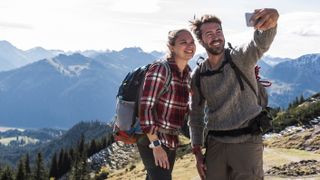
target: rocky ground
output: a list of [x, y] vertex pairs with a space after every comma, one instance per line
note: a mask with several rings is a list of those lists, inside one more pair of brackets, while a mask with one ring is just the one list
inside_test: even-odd
[[97, 172], [102, 168], [100, 167], [105, 167], [111, 171], [126, 168], [131, 165], [132, 167], [140, 158], [136, 145], [126, 145], [122, 143], [118, 142], [119, 143], [114, 143], [109, 147], [92, 156], [88, 159], [91, 169]]
[[[264, 167], [266, 178], [267, 180], [286, 179], [307, 179], [311, 180], [316, 179], [320, 179], [320, 126], [318, 121], [317, 123], [309, 126], [295, 127], [289, 127], [277, 134], [269, 134], [264, 136], [264, 143], [266, 146], [264, 153]], [[108, 170], [108, 179], [145, 179], [145, 170], [138, 154], [136, 146], [132, 145], [125, 145], [118, 143], [114, 143], [112, 146], [91, 157], [88, 161], [89, 161], [92, 169], [98, 172], [101, 167], [106, 167]], [[195, 161], [193, 156], [190, 152], [190, 147], [189, 140], [185, 139], [182, 139], [182, 145], [179, 149], [177, 159], [173, 173], [173, 179], [178, 180], [192, 179], [193, 180], [199, 180], [195, 166]]]
[[302, 160], [298, 162], [293, 162], [286, 164], [278, 166], [275, 166], [265, 172], [266, 175], [272, 175], [289, 176], [296, 177], [303, 176], [307, 176], [320, 174], [320, 162], [316, 160]]
[[317, 125], [309, 126], [301, 126], [297, 127], [293, 126], [287, 128], [279, 133], [277, 133], [269, 134], [265, 136], [264, 144], [268, 147], [274, 147], [292, 149], [297, 149], [309, 151], [313, 152], [318, 153], [320, 154], [320, 126], [318, 123]]

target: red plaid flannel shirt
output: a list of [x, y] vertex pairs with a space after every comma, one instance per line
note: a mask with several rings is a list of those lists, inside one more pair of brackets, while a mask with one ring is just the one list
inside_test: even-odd
[[[149, 133], [158, 135], [160, 141], [166, 146], [172, 149], [177, 148], [179, 142], [178, 140], [178, 136], [165, 134], [158, 132], [159, 127], [166, 129], [175, 130], [180, 128], [185, 123], [186, 117], [189, 111], [188, 100], [189, 100], [190, 84], [190, 73], [191, 69], [188, 65], [182, 73], [180, 73], [177, 65], [173, 61], [169, 61], [169, 65], [171, 70], [172, 76], [168, 91], [156, 100], [157, 96], [164, 86], [166, 79], [166, 68], [162, 65], [156, 64], [152, 65], [146, 74], [142, 95], [140, 101], [140, 108], [139, 114], [141, 127], [144, 133]], [[154, 107], [158, 118], [155, 118], [153, 112]]]

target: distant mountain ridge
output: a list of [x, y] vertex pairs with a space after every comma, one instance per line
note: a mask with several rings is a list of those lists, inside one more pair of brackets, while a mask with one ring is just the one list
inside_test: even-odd
[[[80, 52], [68, 55], [64, 54], [40, 60], [10, 71], [0, 72], [0, 125], [3, 126], [27, 128], [27, 127], [38, 128], [48, 127], [59, 128], [68, 128], [80, 121], [98, 120], [108, 122], [112, 120], [115, 110], [115, 98], [119, 85], [127, 73], [135, 68], [152, 62], [164, 56], [164, 54], [156, 51], [150, 53], [144, 52], [140, 47], [132, 47], [117, 51], [88, 51]], [[303, 95], [306, 97], [320, 91], [320, 76], [319, 72], [320, 54], [309, 54], [293, 60], [282, 58], [264, 57], [258, 62], [261, 67], [261, 75], [263, 79], [271, 80], [273, 84], [268, 90], [270, 94], [269, 105], [285, 107], [297, 96]], [[200, 55], [196, 55], [189, 63], [193, 69], [196, 65], [196, 61]], [[45, 54], [43, 48], [37, 48], [41, 54]], [[272, 61], [272, 65], [265, 62]], [[32, 55], [36, 57], [37, 53]]]
[[101, 53], [95, 59], [84, 56], [78, 53], [70, 55], [62, 55], [38, 61], [20, 68], [5, 72], [0, 73], [0, 124], [4, 126], [34, 128], [44, 127], [65, 128], [69, 127], [82, 120], [88, 121], [92, 120], [111, 121], [114, 112], [115, 96], [118, 87], [127, 72], [140, 65], [149, 63], [158, 58], [144, 52], [139, 48], [127, 48], [119, 52]]
[[294, 60], [282, 62], [269, 69], [264, 74], [265, 77], [272, 80], [273, 84], [269, 90], [270, 96], [271, 106], [280, 106], [284, 107], [291, 101], [296, 97], [302, 95], [308, 97], [320, 91], [320, 54], [307, 54], [309, 55], [304, 55]]
[[39, 47], [33, 48], [29, 50], [25, 51], [19, 49], [12, 45], [10, 42], [6, 41], [0, 41], [0, 71], [6, 71], [18, 68], [36, 61], [39, 60], [53, 57], [61, 53], [65, 53], [63, 51], [55, 50], [47, 50], [43, 48]]

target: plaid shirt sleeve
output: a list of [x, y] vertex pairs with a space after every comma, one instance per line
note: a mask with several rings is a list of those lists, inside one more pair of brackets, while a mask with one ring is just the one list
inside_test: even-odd
[[159, 64], [153, 64], [149, 69], [146, 74], [141, 97], [140, 102], [139, 115], [141, 128], [144, 133], [148, 133], [155, 134], [157, 133], [158, 128], [155, 121], [154, 112], [156, 102], [160, 92], [164, 87], [166, 80], [166, 69], [163, 65]]

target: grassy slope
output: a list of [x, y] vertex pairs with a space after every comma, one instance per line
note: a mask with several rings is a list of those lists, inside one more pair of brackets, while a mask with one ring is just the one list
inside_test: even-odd
[[[293, 161], [297, 161], [311, 159], [315, 159], [320, 161], [320, 154], [317, 154], [305, 151], [291, 149], [271, 148], [265, 148], [264, 155], [264, 169], [266, 170], [271, 168], [272, 166], [279, 165]], [[173, 174], [173, 180], [199, 180], [195, 166], [195, 162], [194, 158], [192, 154], [187, 154], [177, 159], [174, 169]], [[114, 172], [110, 175], [108, 179], [118, 180], [125, 179], [140, 180], [145, 180], [145, 172], [143, 167], [142, 162], [139, 162], [134, 169], [130, 171], [125, 169]], [[268, 176], [264, 179], [270, 180], [277, 179], [287, 179], [289, 178], [275, 177]], [[320, 176], [316, 176], [318, 177], [302, 178], [305, 179], [320, 179]]]

